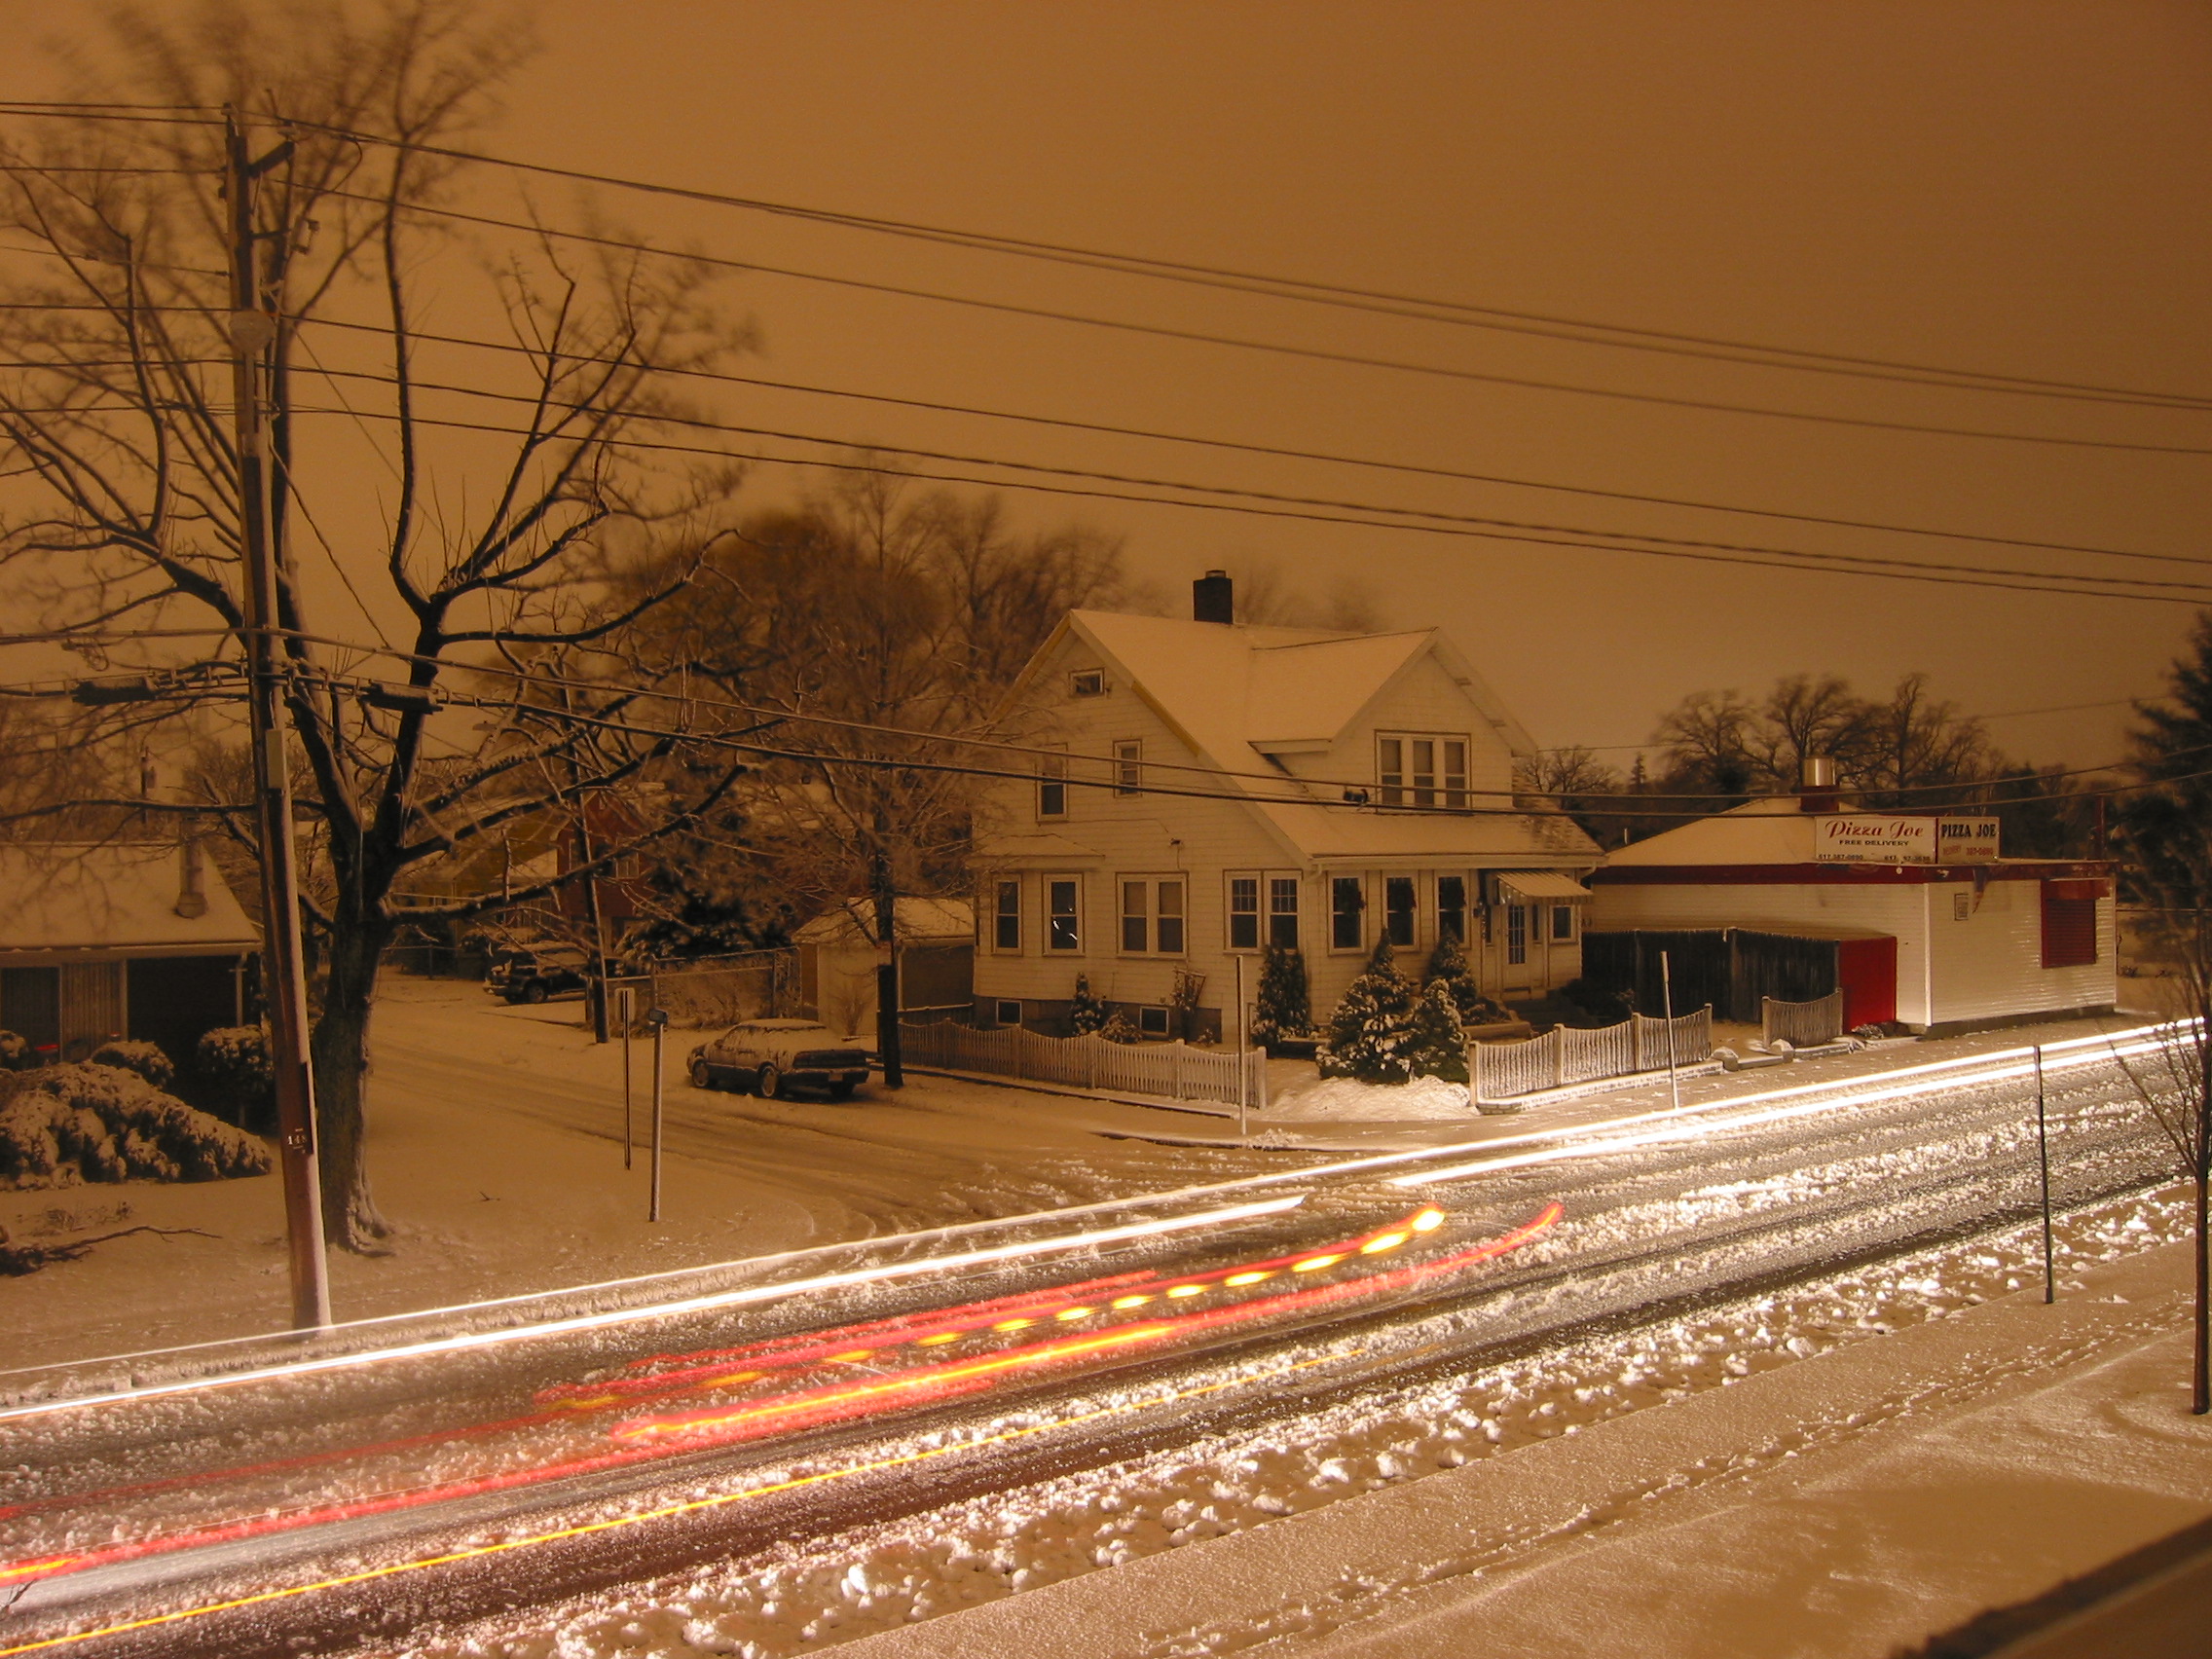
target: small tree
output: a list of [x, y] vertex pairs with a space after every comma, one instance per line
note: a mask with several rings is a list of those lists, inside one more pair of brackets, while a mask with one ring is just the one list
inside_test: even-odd
[[1105, 1003], [1090, 990], [1087, 975], [1078, 973], [1070, 1005], [1069, 1021], [1072, 1033], [1079, 1036], [1100, 1032], [1109, 1020], [1109, 1011]]
[[1496, 1022], [1509, 1017], [1505, 1011], [1483, 993], [1458, 940], [1448, 935], [1441, 939], [1429, 957], [1424, 977], [1429, 988], [1440, 984], [1446, 987], [1459, 1021], [1464, 1025]]
[[1308, 1036], [1312, 1029], [1308, 973], [1299, 948], [1270, 944], [1264, 950], [1250, 1037], [1255, 1046], [1270, 1050], [1283, 1038]]
[[1414, 1008], [1402, 1049], [1412, 1077], [1431, 1077], [1462, 1085], [1469, 1082], [1466, 1041], [1455, 998], [1445, 980], [1430, 980]]
[[1351, 1076], [1368, 1083], [1402, 1084], [1412, 1076], [1408, 1045], [1418, 994], [1412, 984], [1397, 969], [1391, 944], [1385, 940], [1379, 942], [1367, 968], [1353, 979], [1331, 1017], [1327, 1036], [1317, 1055], [1323, 1076]]

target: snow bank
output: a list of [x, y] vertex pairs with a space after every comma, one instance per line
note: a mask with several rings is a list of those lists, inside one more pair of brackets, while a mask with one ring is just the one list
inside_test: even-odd
[[1323, 1079], [1272, 1100], [1264, 1121], [1374, 1121], [1460, 1120], [1474, 1116], [1467, 1086], [1426, 1076], [1403, 1085], [1375, 1085], [1342, 1077]]

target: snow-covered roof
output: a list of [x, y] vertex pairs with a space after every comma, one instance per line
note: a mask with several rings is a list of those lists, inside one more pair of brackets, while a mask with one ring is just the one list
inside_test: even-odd
[[[894, 924], [898, 939], [906, 942], [973, 941], [974, 934], [973, 907], [966, 900], [909, 897], [896, 899]], [[852, 898], [803, 925], [793, 936], [796, 942], [868, 948], [875, 940], [875, 903], [870, 898]]]
[[[1261, 777], [1224, 782], [1247, 793], [1277, 793], [1266, 775], [1281, 775], [1285, 793], [1297, 784], [1274, 755], [1326, 750], [1419, 661], [1433, 657], [1515, 756], [1533, 753], [1532, 740], [1440, 629], [1366, 634], [1223, 624], [1075, 609], [1032, 663], [1033, 673], [1068, 632], [1084, 640], [1183, 740], [1204, 765]], [[1597, 864], [1597, 848], [1564, 813], [1510, 809], [1488, 815], [1355, 812], [1342, 806], [1253, 802], [1288, 850], [1312, 863], [1355, 860], [1528, 861], [1535, 866]], [[1335, 793], [1314, 785], [1316, 804]]]
[[184, 901], [187, 854], [175, 843], [0, 844], [0, 956], [31, 952], [97, 952], [105, 954], [224, 954], [259, 949], [259, 936], [210, 859], [195, 853], [197, 904]]
[[1796, 865], [1816, 862], [1815, 815], [1805, 812], [1794, 796], [1756, 798], [1733, 809], [1679, 826], [1608, 854], [1605, 866], [1738, 865]]

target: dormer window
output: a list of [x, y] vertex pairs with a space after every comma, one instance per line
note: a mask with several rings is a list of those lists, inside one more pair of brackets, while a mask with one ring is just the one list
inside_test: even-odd
[[1390, 733], [1378, 735], [1378, 781], [1382, 806], [1463, 810], [1468, 806], [1468, 740], [1462, 735]]
[[1070, 695], [1079, 698], [1102, 696], [1107, 689], [1103, 668], [1075, 670], [1070, 677]]

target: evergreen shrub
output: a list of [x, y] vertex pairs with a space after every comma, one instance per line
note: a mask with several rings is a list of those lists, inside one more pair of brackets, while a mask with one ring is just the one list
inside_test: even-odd
[[157, 1088], [167, 1089], [175, 1077], [175, 1065], [158, 1044], [141, 1040], [117, 1040], [105, 1044], [90, 1055], [90, 1063], [126, 1070], [136, 1074]]
[[1458, 940], [1447, 935], [1438, 943], [1430, 955], [1424, 976], [1428, 984], [1444, 983], [1447, 987], [1461, 1025], [1479, 1025], [1505, 1021], [1512, 1017], [1509, 1012], [1482, 992]]
[[1250, 1039], [1254, 1046], [1271, 1051], [1283, 1038], [1305, 1037], [1312, 1033], [1309, 978], [1302, 952], [1296, 947], [1270, 944], [1264, 948]]
[[1078, 1036], [1099, 1032], [1108, 1021], [1109, 1012], [1105, 1003], [1090, 990], [1087, 975], [1079, 973], [1076, 977], [1068, 1017], [1071, 1033]]
[[1412, 1077], [1430, 1077], [1463, 1085], [1470, 1082], [1464, 1032], [1455, 998], [1446, 982], [1432, 979], [1421, 994], [1412, 1014], [1402, 1051]]
[[49, 1187], [137, 1178], [177, 1181], [266, 1174], [274, 1167], [274, 1158], [264, 1142], [158, 1089], [133, 1071], [106, 1065], [76, 1063], [48, 1068], [18, 1088], [0, 1110], [0, 1181], [15, 1187]]
[[1379, 942], [1368, 966], [1352, 981], [1331, 1016], [1325, 1039], [1315, 1053], [1323, 1077], [1346, 1076], [1374, 1084], [1403, 1084], [1413, 1076], [1408, 1042], [1417, 999], [1415, 988], [1396, 967], [1391, 945], [1386, 939]]
[[216, 1116], [246, 1128], [264, 1130], [275, 1127], [276, 1110], [273, 1064], [267, 1029], [261, 1025], [211, 1029], [202, 1037], [197, 1049], [194, 1068], [208, 1107]]

